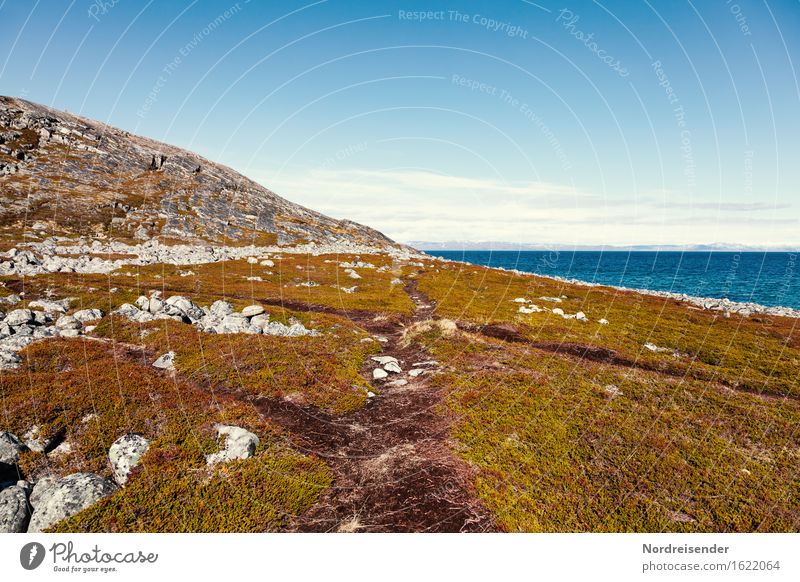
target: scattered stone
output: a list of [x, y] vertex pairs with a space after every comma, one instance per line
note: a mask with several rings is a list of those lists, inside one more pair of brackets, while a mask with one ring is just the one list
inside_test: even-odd
[[81, 335], [82, 331], [81, 329], [64, 329], [60, 330], [58, 336], [68, 338], [71, 337], [77, 337]]
[[19, 367], [22, 361], [21, 357], [14, 353], [9, 351], [4, 350], [0, 350], [0, 370], [11, 370]]
[[395, 361], [391, 361], [383, 364], [383, 369], [388, 372], [395, 373], [402, 373], [402, 370], [399, 364]]
[[553, 314], [558, 315], [563, 317], [565, 314], [565, 312], [560, 308], [554, 308], [552, 311]]
[[538, 313], [544, 311], [544, 310], [536, 305], [531, 304], [530, 306], [520, 305], [518, 312], [520, 313], [527, 314]]
[[617, 386], [612, 384], [604, 385], [604, 389], [606, 392], [612, 399], [623, 395], [623, 393]]
[[270, 317], [268, 313], [261, 313], [263, 314], [256, 315], [250, 318], [250, 325], [255, 326], [263, 330], [266, 325], [268, 325]]
[[397, 358], [390, 356], [374, 356], [370, 359], [377, 362], [382, 365], [382, 366], [391, 362], [398, 363], [400, 362]]
[[598, 323], [602, 325], [608, 325], [609, 323], [608, 319], [602, 318], [599, 320], [598, 319]]
[[575, 319], [579, 321], [588, 322], [589, 320], [587, 316], [581, 311], [580, 311], [575, 314]]
[[426, 360], [428, 361], [417, 362], [412, 364], [413, 368], [414, 367], [438, 366], [439, 362], [435, 360]]
[[30, 309], [15, 309], [7, 314], [4, 323], [12, 327], [24, 325], [35, 321], [35, 317], [33, 313]]
[[562, 298], [556, 297], [540, 297], [540, 299], [544, 301], [560, 303], [562, 302]]
[[40, 309], [48, 313], [65, 313], [69, 309], [70, 301], [69, 299], [65, 299], [57, 301], [47, 300], [42, 299], [29, 302], [29, 308], [34, 309]]
[[234, 310], [233, 306], [229, 302], [222, 300], [217, 300], [211, 305], [210, 309], [210, 313], [218, 317], [223, 317], [227, 315], [232, 314]]
[[33, 425], [23, 436], [24, 442], [26, 447], [34, 452], [43, 453], [48, 443], [40, 433], [40, 429], [37, 425]]
[[7, 296], [0, 298], [0, 303], [4, 303], [8, 305], [14, 305], [20, 303], [22, 299], [18, 294], [12, 294]]
[[416, 369], [411, 369], [408, 373], [410, 377], [415, 378], [425, 373], [426, 371], [425, 369], [415, 368]]
[[73, 449], [71, 443], [65, 440], [60, 443], [56, 448], [50, 451], [49, 455], [52, 456], [59, 457], [57, 456], [67, 455], [71, 453]]
[[343, 262], [339, 263], [339, 267], [344, 268], [348, 270], [351, 270], [355, 268], [368, 269], [374, 269], [375, 265], [371, 263], [358, 260], [354, 262]]
[[257, 316], [263, 314], [265, 310], [262, 306], [258, 305], [252, 305], [244, 308], [241, 312], [243, 316], [248, 317], [252, 317]]
[[102, 318], [104, 315], [103, 311], [99, 309], [86, 309], [75, 312], [72, 317], [81, 323], [84, 323], [88, 321], [94, 321]]
[[174, 351], [170, 351], [162, 355], [152, 363], [152, 366], [156, 368], [168, 370], [174, 370], [174, 362], [176, 355]]
[[126, 434], [115, 441], [111, 446], [109, 450], [109, 458], [116, 481], [120, 486], [124, 486], [132, 469], [137, 466], [141, 458], [149, 448], [150, 441], [141, 435], [135, 434]]
[[259, 443], [259, 438], [253, 433], [241, 427], [226, 425], [216, 425], [216, 429], [218, 437], [225, 438], [225, 443], [224, 448], [217, 452], [206, 456], [206, 461], [208, 465], [240, 459], [246, 459], [253, 456]]
[[669, 348], [660, 347], [650, 342], [646, 342], [643, 347], [648, 350], [656, 353], [669, 352], [674, 351]]
[[152, 314], [156, 314], [164, 308], [165, 303], [159, 297], [154, 295], [148, 300], [148, 304], [146, 310]]
[[375, 368], [372, 375], [374, 380], [379, 380], [384, 379], [389, 376], [388, 372], [381, 368]]
[[77, 320], [74, 316], [70, 315], [63, 315], [56, 320], [56, 327], [59, 329], [81, 329], [81, 322]]
[[93, 473], [77, 473], [60, 479], [54, 483], [48, 483], [46, 489], [34, 497], [39, 487], [35, 487], [31, 497], [31, 502], [33, 509], [28, 529], [28, 533], [37, 533], [52, 526], [65, 519], [74, 515], [87, 508], [106, 496], [111, 495], [117, 489], [112, 482]]
[[55, 325], [59, 330], [74, 329], [81, 329], [82, 326], [80, 321], [77, 320], [74, 316], [70, 315], [63, 315], [56, 320]]
[[409, 381], [403, 378], [401, 378], [388, 382], [387, 385], [397, 387], [402, 387], [408, 385]]

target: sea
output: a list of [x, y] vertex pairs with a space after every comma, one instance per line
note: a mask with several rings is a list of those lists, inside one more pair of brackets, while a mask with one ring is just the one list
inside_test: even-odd
[[445, 259], [498, 268], [513, 269], [525, 272], [611, 286], [669, 292], [701, 297], [724, 298], [738, 302], [750, 302], [772, 307], [786, 307], [800, 309], [800, 258], [797, 253], [786, 252], [612, 251], [522, 251], [438, 250], [425, 252]]

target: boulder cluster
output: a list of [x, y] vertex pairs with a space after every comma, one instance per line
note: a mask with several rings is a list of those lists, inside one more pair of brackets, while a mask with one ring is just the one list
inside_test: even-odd
[[177, 295], [164, 299], [160, 292], [156, 291], [147, 296], [140, 296], [134, 304], [123, 304], [113, 312], [132, 321], [144, 323], [160, 319], [170, 319], [191, 324], [206, 333], [225, 334], [240, 333], [295, 337], [300, 336], [317, 336], [320, 332], [306, 328], [301, 322], [290, 321], [289, 325], [270, 320], [270, 316], [261, 305], [250, 305], [237, 312], [231, 303], [219, 299], [207, 307], [199, 306], [186, 297]]
[[[49, 475], [38, 478], [35, 482], [23, 479], [19, 464], [20, 454], [30, 450], [41, 452], [38, 443], [21, 440], [10, 432], [2, 431], [0, 435], [0, 533], [38, 533], [76, 514], [126, 486], [134, 468], [138, 466], [149, 448], [152, 441], [139, 434], [131, 433], [122, 435], [109, 447], [108, 456], [113, 478], [106, 478], [93, 473], [79, 472], [62, 477]], [[259, 440], [257, 435], [241, 427], [221, 424], [214, 426], [221, 445], [217, 452], [206, 455], [206, 463], [210, 466], [231, 461], [247, 459], [255, 455]], [[27, 436], [39, 431], [28, 431]]]
[[[50, 300], [31, 301], [27, 308], [12, 308], [22, 300], [17, 294], [0, 299], [0, 369], [10, 369], [18, 367], [21, 361], [18, 352], [37, 340], [53, 337], [76, 337], [92, 329], [88, 323], [102, 318], [104, 314], [100, 309], [85, 309], [77, 311], [70, 315], [66, 315], [72, 300], [68, 298], [56, 301]], [[1, 311], [5, 307], [11, 307], [8, 312]]]
[[0, 275], [21, 275], [30, 276], [39, 274], [64, 272], [65, 273], [108, 273], [125, 265], [127, 261], [119, 260], [108, 260], [95, 256], [83, 255], [76, 257], [64, 256], [42, 253], [37, 254], [30, 250], [20, 250], [13, 248], [6, 253], [6, 260], [0, 260]]
[[108, 455], [114, 476], [113, 480], [89, 472], [80, 472], [61, 477], [50, 475], [42, 477], [34, 482], [22, 479], [18, 463], [22, 452], [35, 449], [9, 432], [0, 432], [0, 533], [40, 532], [81, 511], [125, 486], [131, 471], [137, 466], [150, 444], [149, 440], [139, 434], [125, 434], [111, 445]]

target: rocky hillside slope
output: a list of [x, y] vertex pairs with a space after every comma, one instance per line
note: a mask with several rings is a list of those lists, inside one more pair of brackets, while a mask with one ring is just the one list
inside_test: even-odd
[[336, 220], [288, 201], [233, 170], [176, 147], [131, 134], [117, 128], [19, 99], [0, 96], [0, 234], [23, 236], [34, 231], [60, 236], [80, 235], [128, 241], [156, 238], [166, 241], [248, 244], [349, 243], [381, 248], [396, 246], [380, 232], [352, 222]]

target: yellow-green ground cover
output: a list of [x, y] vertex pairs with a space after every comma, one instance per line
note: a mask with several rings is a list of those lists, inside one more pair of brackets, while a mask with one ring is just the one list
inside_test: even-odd
[[[430, 317], [451, 319], [453, 326], [431, 326], [405, 337], [440, 363], [440, 370], [422, 385], [443, 395], [438, 413], [450, 419], [452, 452], [475, 469], [475, 492], [503, 531], [800, 531], [800, 332], [795, 319], [757, 315], [745, 317], [701, 310], [677, 301], [440, 261], [400, 265], [383, 256], [314, 256], [284, 254], [273, 257], [273, 268], [238, 260], [208, 265], [127, 267], [112, 275], [59, 274], [4, 280], [6, 290], [25, 291], [24, 299], [74, 297], [73, 308], [100, 307], [107, 312], [152, 290], [184, 295], [203, 305], [224, 297], [239, 307], [262, 301], [274, 321], [298, 320], [321, 333], [320, 337], [213, 335], [167, 319], [140, 325], [115, 316], [106, 316], [89, 338], [46, 340], [26, 348], [20, 370], [0, 373], [3, 428], [22, 435], [34, 424], [46, 435], [63, 431], [73, 450], [62, 455], [25, 453], [21, 467], [30, 475], [87, 470], [110, 476], [106, 453], [111, 442], [125, 432], [141, 432], [154, 444], [123, 490], [57, 526], [60, 531], [259, 531], [280, 529], [315, 504], [334, 479], [324, 459], [290, 445], [294, 436], [279, 428], [252, 403], [259, 398], [286, 400], [336, 417], [360, 410], [367, 402], [369, 357], [381, 350], [367, 328], [386, 320], [402, 331], [415, 306], [397, 277], [413, 284], [435, 305]], [[254, 458], [208, 469], [202, 456], [216, 449], [215, 423], [238, 424], [258, 434], [262, 445]], [[518, 296], [542, 307], [584, 312], [590, 321], [567, 320], [550, 312], [519, 314]], [[355, 269], [363, 278], [351, 280], [337, 263], [361, 259], [387, 269]], [[165, 351], [176, 351], [175, 374], [156, 370], [149, 364]], [[643, 347], [647, 341], [671, 351], [655, 353]], [[337, 287], [359, 287], [349, 294]], [[559, 304], [539, 298], [559, 297]]]

